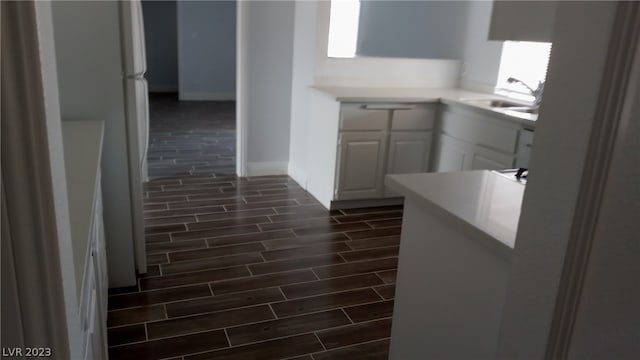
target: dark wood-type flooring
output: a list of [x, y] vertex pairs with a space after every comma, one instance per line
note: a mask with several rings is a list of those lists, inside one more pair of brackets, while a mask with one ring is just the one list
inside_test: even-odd
[[[171, 166], [164, 166], [145, 187], [145, 228], [149, 265], [148, 273], [139, 277], [137, 287], [112, 290], [109, 299], [108, 338], [110, 359], [207, 359], [226, 360], [231, 359], [266, 360], [387, 359], [389, 343], [402, 207], [387, 207], [333, 211], [328, 211], [287, 176], [243, 178], [218, 173], [211, 167], [201, 171], [193, 164], [184, 174], [172, 175]], [[151, 128], [161, 132], [165, 145], [174, 143], [171, 136], [179, 136], [181, 147], [199, 148], [188, 141], [216, 143], [216, 132], [232, 133], [234, 123], [220, 120], [212, 112], [213, 122], [201, 119], [197, 136], [186, 135], [191, 131], [177, 120], [166, 119]], [[213, 152], [193, 151], [181, 159], [196, 162], [201, 155], [210, 160], [218, 155]], [[233, 148], [229, 146], [226, 151], [222, 157], [233, 158]], [[157, 150], [149, 157], [163, 157], [164, 152]]]

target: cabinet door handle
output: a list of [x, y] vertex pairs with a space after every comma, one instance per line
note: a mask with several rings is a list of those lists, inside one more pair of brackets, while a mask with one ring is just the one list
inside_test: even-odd
[[369, 110], [411, 110], [415, 108], [416, 107], [412, 105], [390, 104], [368, 104], [362, 106], [362, 109]]

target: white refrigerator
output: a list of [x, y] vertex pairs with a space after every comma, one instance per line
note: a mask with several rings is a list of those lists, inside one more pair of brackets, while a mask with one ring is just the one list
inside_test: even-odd
[[123, 80], [126, 116], [130, 179], [131, 202], [134, 244], [137, 270], [141, 273], [146, 273], [146, 256], [144, 234], [142, 183], [148, 180], [147, 163], [146, 159], [149, 142], [149, 119], [148, 88], [145, 73], [147, 68], [146, 61], [143, 14], [141, 0], [120, 2], [123, 63]]

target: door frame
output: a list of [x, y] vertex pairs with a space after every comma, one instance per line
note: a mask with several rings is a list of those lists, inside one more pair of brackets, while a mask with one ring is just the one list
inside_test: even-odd
[[[3, 333], [3, 346], [51, 347], [53, 358], [82, 359], [83, 333], [81, 328], [71, 238], [58, 91], [56, 62], [54, 46], [51, 3], [44, 1], [2, 2], [0, 6], [2, 17], [2, 194], [2, 257], [10, 261], [2, 263], [3, 276], [2, 297], [3, 316], [7, 316], [4, 310], [15, 311], [8, 318], [19, 322], [12, 330], [11, 339]], [[14, 305], [4, 302], [7, 295], [13, 297]], [[6, 340], [17, 342], [13, 344], [4, 342]]]
[[248, 69], [248, 46], [249, 18], [249, 5], [246, 0], [240, 0], [236, 2], [236, 173], [238, 177], [247, 177], [248, 142], [247, 127], [248, 118], [246, 101]]
[[[630, 108], [639, 95], [633, 91], [640, 86], [640, 79], [637, 75], [640, 58], [640, 25], [640, 4], [632, 2], [558, 3], [558, 14], [572, 15], [572, 22], [562, 25], [557, 21], [554, 33], [554, 44], [563, 44], [563, 58], [554, 59], [553, 50], [546, 94], [565, 95], [549, 99], [542, 106], [536, 132], [542, 133], [533, 149], [531, 167], [535, 169], [527, 186], [512, 263], [512, 272], [506, 299], [497, 354], [497, 359], [556, 359], [568, 357], [578, 308], [583, 296], [582, 292], [587, 268], [591, 265], [590, 253], [593, 246], [606, 185], [611, 178], [610, 167], [624, 124], [631, 120]], [[567, 60], [585, 53], [594, 54], [592, 58], [577, 66]], [[561, 156], [550, 156], [550, 151], [565, 149]], [[540, 142], [551, 148], [541, 149]], [[572, 133], [570, 141], [565, 136]]]

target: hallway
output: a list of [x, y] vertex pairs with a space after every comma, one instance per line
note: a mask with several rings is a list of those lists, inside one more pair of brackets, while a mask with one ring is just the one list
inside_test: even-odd
[[145, 228], [149, 265], [148, 273], [139, 277], [137, 287], [113, 290], [109, 298], [108, 330], [110, 359], [316, 359], [387, 359], [388, 351], [402, 209], [398, 207], [369, 208], [329, 212], [287, 176], [240, 178], [234, 177], [234, 117], [231, 103], [214, 104], [196, 103], [177, 104], [169, 99], [156, 99], [152, 102], [151, 145], [149, 155], [151, 181], [145, 185]]

